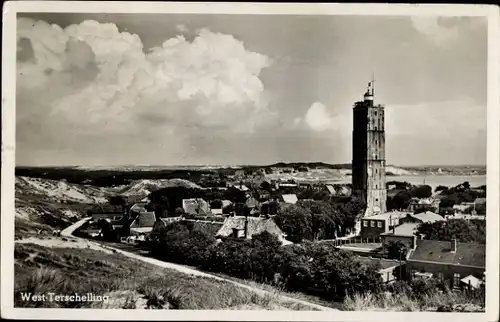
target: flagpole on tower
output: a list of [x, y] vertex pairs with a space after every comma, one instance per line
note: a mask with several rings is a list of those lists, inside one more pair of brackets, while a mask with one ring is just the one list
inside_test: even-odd
[[372, 85], [372, 96], [374, 96], [375, 80], [374, 72], [372, 70], [372, 81], [371, 79]]

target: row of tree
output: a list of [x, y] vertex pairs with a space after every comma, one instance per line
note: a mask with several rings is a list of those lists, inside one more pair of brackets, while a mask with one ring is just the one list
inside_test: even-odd
[[355, 226], [357, 218], [365, 209], [365, 204], [361, 199], [355, 198], [344, 198], [335, 200], [331, 198], [329, 201], [311, 200], [301, 200], [295, 205], [280, 205], [277, 216], [273, 217], [276, 223], [287, 235], [287, 239], [294, 242], [300, 242], [304, 240], [333, 239], [338, 236], [342, 236], [350, 232]]
[[253, 235], [251, 240], [241, 239], [227, 239], [220, 243], [216, 242], [214, 236], [198, 229], [190, 222], [180, 222], [168, 225], [150, 244], [151, 251], [154, 256], [167, 261], [196, 266], [208, 271], [223, 273], [239, 278], [250, 279], [265, 283], [277, 284], [290, 291], [298, 291], [322, 296], [327, 299], [341, 299], [347, 294], [368, 292], [380, 289], [382, 281], [377, 271], [379, 267], [362, 263], [350, 253], [320, 244], [310, 243], [282, 246], [276, 237], [266, 232], [257, 235]]

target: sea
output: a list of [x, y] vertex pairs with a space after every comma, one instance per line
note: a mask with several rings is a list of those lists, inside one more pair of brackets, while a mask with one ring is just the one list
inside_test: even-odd
[[[426, 175], [428, 176], [420, 175], [414, 175], [406, 176], [387, 176], [386, 178], [387, 182], [392, 181], [408, 182], [414, 185], [423, 185], [423, 184], [431, 186], [434, 192], [436, 187], [440, 185], [448, 187], [453, 187], [467, 181], [471, 187], [477, 187], [482, 185], [486, 185], [486, 175]], [[338, 180], [331, 183], [336, 183], [340, 184], [351, 183], [352, 179], [349, 177], [344, 179]]]

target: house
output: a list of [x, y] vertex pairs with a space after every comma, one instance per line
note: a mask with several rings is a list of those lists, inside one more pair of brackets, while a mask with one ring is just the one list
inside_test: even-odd
[[256, 199], [262, 202], [269, 200], [271, 197], [269, 191], [261, 189], [257, 189], [255, 193], [255, 195]]
[[298, 201], [298, 199], [296, 195], [294, 194], [282, 194], [280, 198], [280, 202], [282, 202], [290, 204], [296, 204]]
[[486, 220], [486, 216], [484, 215], [473, 215], [456, 213], [452, 215], [445, 215], [445, 219], [447, 220], [452, 219], [474, 220]]
[[414, 244], [414, 237], [417, 231], [418, 226], [422, 223], [433, 223], [439, 221], [444, 221], [445, 219], [439, 215], [428, 211], [420, 213], [417, 214], [409, 213], [404, 217], [400, 218], [399, 221], [400, 225], [391, 227], [393, 228], [388, 232], [381, 234], [381, 240], [383, 245], [385, 245], [392, 241], [393, 242], [401, 242], [411, 248]]
[[184, 211], [185, 214], [194, 215], [199, 215], [204, 216], [211, 215], [211, 211], [210, 206], [206, 201], [200, 198], [193, 198], [189, 199], [183, 199], [182, 202], [182, 207]]
[[251, 239], [253, 235], [266, 231], [277, 236], [282, 243], [286, 243], [285, 238], [286, 236], [280, 228], [276, 224], [272, 218], [268, 218], [236, 216], [226, 218], [222, 226], [216, 234], [217, 237], [225, 237], [244, 238]]
[[211, 211], [213, 215], [217, 216], [221, 216], [223, 213], [223, 209], [221, 208], [212, 208]]
[[470, 243], [462, 243], [455, 240], [445, 241], [417, 239], [415, 247], [409, 253], [407, 259], [407, 268], [406, 275], [409, 280], [420, 273], [425, 273], [441, 280], [449, 282], [450, 286], [457, 288], [461, 286], [462, 279], [471, 275], [479, 279], [483, 277], [485, 270], [486, 250], [485, 245]]
[[131, 224], [130, 227], [130, 232], [136, 234], [142, 234], [151, 232], [153, 228], [154, 224], [156, 220], [156, 217], [154, 212], [141, 212], [134, 220]]
[[378, 238], [381, 234], [389, 232], [391, 228], [400, 225], [400, 219], [406, 217], [408, 213], [406, 212], [393, 211], [369, 216], [366, 216], [361, 219], [361, 230], [360, 234], [362, 238]]
[[273, 200], [268, 200], [270, 201], [263, 202], [261, 205], [261, 214], [264, 215], [273, 215], [277, 214], [278, 210], [278, 204], [277, 202]]
[[418, 223], [405, 223], [394, 227], [388, 232], [383, 233], [380, 235], [382, 244], [385, 246], [392, 242], [400, 242], [404, 244], [409, 248], [413, 248], [415, 241], [415, 236], [417, 229], [420, 224]]
[[464, 277], [461, 281], [463, 287], [467, 287], [471, 289], [477, 289], [481, 287], [484, 283], [483, 280], [471, 275]]
[[367, 257], [358, 255], [357, 258], [362, 264], [369, 265], [374, 265], [378, 268], [378, 272], [381, 277], [383, 282], [388, 284], [397, 280], [397, 275], [401, 276], [401, 272], [404, 272], [404, 268], [405, 262], [394, 260], [388, 259]]
[[452, 207], [455, 211], [457, 213], [464, 213], [469, 210], [469, 209], [474, 208], [475, 203], [473, 202], [464, 202], [462, 203], [457, 205], [453, 205], [453, 207]]
[[412, 198], [410, 201], [408, 208], [408, 211], [415, 212], [423, 212], [428, 211], [439, 212], [439, 207], [440, 201], [439, 199], [431, 198], [425, 198], [421, 199], [417, 198]]
[[424, 212], [418, 213], [410, 213], [405, 217], [400, 219], [400, 223], [432, 223], [445, 220], [443, 217], [435, 213], [428, 211]]
[[337, 193], [335, 188], [331, 185], [326, 185], [325, 188], [327, 192], [331, 195], [336, 195]]

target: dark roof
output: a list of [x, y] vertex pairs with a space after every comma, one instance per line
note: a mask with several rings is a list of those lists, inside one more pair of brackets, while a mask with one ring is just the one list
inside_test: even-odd
[[462, 243], [457, 241], [457, 249], [455, 253], [451, 253], [451, 241], [423, 240], [418, 240], [417, 247], [412, 253], [409, 258], [409, 261], [425, 261], [436, 262], [444, 264], [485, 267], [485, 245], [470, 243]]
[[156, 220], [154, 212], [143, 212], [134, 220], [130, 227], [133, 228], [149, 227], [153, 227], [155, 220]]
[[357, 259], [362, 263], [368, 265], [380, 265], [380, 269], [385, 269], [387, 268], [399, 266], [404, 264], [396, 260], [392, 260], [379, 258], [365, 257], [361, 256], [357, 256]]
[[[281, 230], [271, 218], [267, 219], [256, 217], [247, 217], [248, 221], [248, 236], [251, 237], [252, 235], [262, 233], [263, 231], [267, 231], [278, 236], [278, 237], [282, 237], [283, 233]], [[245, 221], [245, 216], [235, 216], [233, 217], [228, 217], [220, 228], [216, 235], [225, 237], [229, 236], [233, 233], [233, 229], [244, 229]]]

